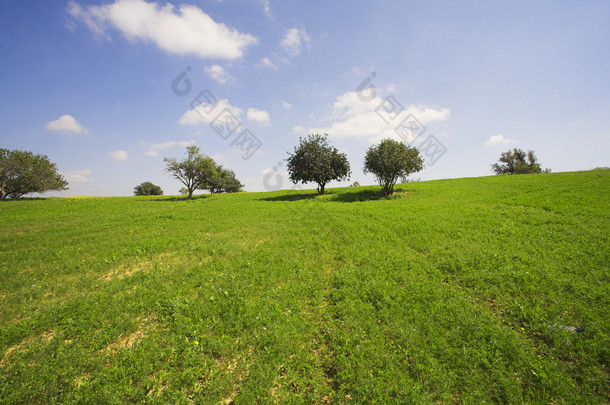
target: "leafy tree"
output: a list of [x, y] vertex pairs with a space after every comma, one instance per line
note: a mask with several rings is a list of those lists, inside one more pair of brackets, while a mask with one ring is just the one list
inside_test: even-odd
[[[537, 161], [534, 151], [528, 151], [527, 153], [520, 149], [515, 148], [511, 151], [504, 152], [499, 159], [499, 163], [492, 164], [492, 170], [497, 174], [517, 174], [540, 173], [542, 172], [540, 165]], [[549, 171], [550, 173], [550, 169], [545, 169]]]
[[418, 149], [396, 141], [391, 139], [383, 139], [379, 145], [375, 145], [370, 147], [365, 156], [364, 169], [364, 173], [373, 173], [377, 181], [386, 195], [392, 195], [394, 186], [399, 177], [405, 177], [410, 174], [423, 170], [424, 163]]
[[350, 176], [350, 166], [345, 154], [339, 153], [337, 149], [329, 145], [328, 140], [328, 135], [310, 134], [306, 139], [300, 137], [300, 144], [290, 156], [286, 160], [290, 180], [295, 184], [300, 181], [304, 183], [313, 182], [317, 183], [317, 190], [319, 194], [324, 194], [325, 185], [332, 180], [347, 180]]
[[190, 200], [194, 191], [198, 189], [208, 189], [211, 178], [215, 174], [217, 166], [213, 159], [207, 156], [201, 154], [200, 149], [196, 146], [192, 145], [186, 147], [186, 159], [179, 161], [174, 158], [166, 158], [163, 160], [167, 163], [166, 171], [181, 182], [185, 187]]
[[149, 182], [144, 182], [134, 188], [134, 195], [137, 196], [161, 195], [163, 195], [163, 192], [160, 186], [154, 185], [153, 183]]
[[235, 192], [241, 192], [244, 185], [239, 182], [232, 170], [225, 169], [220, 166], [218, 166], [216, 171], [210, 180], [209, 189], [211, 193], [219, 193], [226, 192], [230, 193]]
[[7, 198], [18, 198], [29, 193], [41, 193], [51, 190], [66, 190], [68, 184], [61, 174], [57, 172], [56, 164], [50, 162], [49, 158], [44, 155], [34, 155], [31, 151], [11, 150], [0, 148], [0, 200]]

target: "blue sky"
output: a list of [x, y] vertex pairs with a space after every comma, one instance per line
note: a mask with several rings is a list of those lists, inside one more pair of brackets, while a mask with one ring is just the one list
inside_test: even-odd
[[0, 1], [0, 147], [29, 150], [49, 156], [70, 183], [68, 191], [47, 195], [131, 195], [135, 186], [146, 180], [161, 186], [166, 194], [177, 194], [182, 185], [164, 172], [164, 157], [183, 157], [185, 146], [193, 143], [226, 167], [234, 170], [249, 192], [292, 187], [282, 162], [302, 137], [311, 132], [327, 132], [336, 148], [346, 153], [352, 168], [351, 182], [331, 183], [329, 187], [353, 183], [374, 184], [374, 178], [361, 172], [366, 148], [388, 136], [422, 148], [427, 162], [425, 169], [413, 176], [421, 180], [492, 175], [490, 168], [502, 152], [514, 147], [535, 150], [541, 165], [555, 172], [581, 170], [610, 165], [610, 2], [605, 0], [576, 2], [550, 1], [497, 2], [387, 1], [196, 0], [161, 2], [138, 0]]

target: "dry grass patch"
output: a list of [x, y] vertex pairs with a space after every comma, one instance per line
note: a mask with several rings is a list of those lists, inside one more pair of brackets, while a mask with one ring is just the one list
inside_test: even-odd
[[136, 262], [132, 264], [121, 264], [101, 277], [99, 278], [104, 281], [110, 281], [116, 279], [120, 280], [130, 276], [138, 272], [148, 270], [156, 264], [159, 263], [170, 263], [177, 262], [177, 258], [175, 256], [175, 252], [166, 252], [156, 255], [153, 259], [149, 260], [147, 259]]
[[36, 343], [48, 343], [54, 338], [55, 334], [55, 330], [50, 330], [42, 333], [42, 335], [35, 337], [32, 336], [28, 337], [18, 344], [10, 347], [6, 349], [0, 362], [0, 368], [10, 364], [10, 357], [15, 353], [25, 352], [28, 348]]
[[105, 354], [112, 354], [123, 349], [130, 349], [140, 342], [142, 340], [147, 337], [149, 333], [155, 329], [154, 319], [147, 318], [142, 320], [140, 317], [135, 320], [139, 322], [138, 328], [133, 332], [127, 335], [121, 336], [117, 341], [110, 344], [105, 348], [100, 350], [100, 353]]

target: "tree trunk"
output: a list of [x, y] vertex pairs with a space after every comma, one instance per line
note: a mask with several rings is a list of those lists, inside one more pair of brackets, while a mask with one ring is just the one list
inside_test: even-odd
[[319, 184], [318, 187], [318, 194], [323, 195], [325, 190], [325, 184]]
[[188, 192], [188, 199], [192, 199], [193, 190], [191, 189], [189, 189]]

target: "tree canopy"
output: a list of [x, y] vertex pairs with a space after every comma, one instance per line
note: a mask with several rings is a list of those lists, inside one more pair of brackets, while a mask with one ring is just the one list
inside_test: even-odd
[[337, 149], [329, 144], [328, 139], [328, 134], [309, 134], [307, 138], [300, 138], [299, 146], [295, 148], [294, 153], [290, 154], [286, 160], [290, 180], [294, 183], [301, 182], [305, 183], [314, 182], [317, 184], [317, 190], [319, 194], [324, 194], [326, 184], [333, 180], [348, 180], [350, 176], [350, 166], [345, 154], [339, 153]]
[[[526, 153], [522, 149], [515, 148], [511, 151], [503, 152], [499, 159], [499, 163], [492, 164], [492, 170], [497, 174], [518, 174], [541, 173], [541, 168], [533, 151], [531, 150]], [[546, 171], [550, 171], [548, 168]]]
[[144, 182], [134, 188], [134, 195], [136, 196], [163, 195], [163, 192], [160, 186], [154, 184], [150, 182]]
[[379, 145], [374, 145], [370, 147], [365, 156], [364, 169], [365, 174], [370, 172], [374, 174], [378, 183], [386, 195], [393, 194], [393, 189], [399, 177], [407, 177], [408, 175], [422, 170], [424, 166], [424, 162], [420, 155], [419, 150], [397, 141], [390, 139], [383, 139]]
[[237, 180], [234, 171], [222, 168], [222, 165], [218, 165], [211, 157], [203, 155], [198, 147], [194, 146], [187, 146], [186, 157], [180, 161], [174, 158], [166, 158], [163, 160], [167, 163], [166, 171], [181, 182], [185, 187], [189, 200], [195, 190], [208, 190], [212, 193], [231, 192], [239, 192], [244, 186]]
[[221, 193], [225, 192], [229, 193], [234, 192], [240, 192], [244, 186], [244, 185], [240, 183], [235, 174], [232, 170], [222, 168], [222, 166], [218, 166], [216, 171], [213, 175], [208, 185], [211, 193]]
[[28, 151], [15, 150], [11, 150], [0, 148], [0, 200], [7, 198], [18, 198], [29, 193], [42, 193], [46, 191], [55, 190], [59, 191], [67, 189], [68, 183], [57, 170], [56, 164], [52, 163], [46, 155], [34, 154]]

